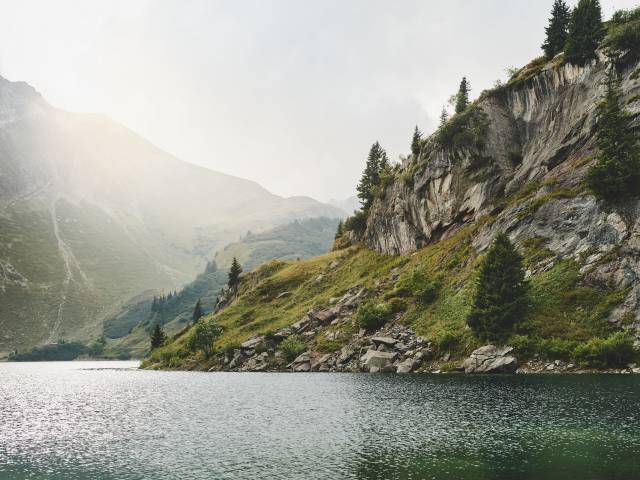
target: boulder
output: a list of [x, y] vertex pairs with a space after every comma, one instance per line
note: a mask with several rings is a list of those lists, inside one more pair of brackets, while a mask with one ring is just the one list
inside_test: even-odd
[[475, 350], [464, 362], [461, 367], [467, 373], [512, 373], [516, 371], [517, 367], [517, 358], [508, 354], [514, 349], [511, 347], [497, 347], [493, 345], [486, 345]]
[[402, 374], [403, 373], [409, 373], [413, 371], [419, 364], [420, 362], [413, 359], [409, 358], [398, 364], [396, 368], [396, 373]]
[[320, 367], [328, 363], [331, 359], [331, 354], [325, 354], [318, 357], [315, 357], [311, 359], [310, 364], [310, 370], [312, 371], [316, 371], [320, 370]]
[[304, 352], [295, 359], [292, 363], [292, 370], [295, 372], [308, 372], [311, 370], [311, 366], [309, 352]]
[[388, 371], [390, 368], [392, 372], [394, 370], [393, 363], [397, 358], [397, 354], [394, 352], [383, 352], [371, 349], [369, 349], [360, 359], [363, 368], [367, 371], [371, 372], [372, 367], [381, 371]]
[[393, 338], [389, 337], [373, 337], [371, 340], [376, 347], [377, 347], [381, 344], [389, 347], [393, 347], [397, 342], [397, 340]]
[[240, 346], [242, 350], [251, 350], [255, 348], [257, 346], [263, 341], [263, 337], [261, 336], [257, 336], [259, 337], [254, 337], [242, 343]]

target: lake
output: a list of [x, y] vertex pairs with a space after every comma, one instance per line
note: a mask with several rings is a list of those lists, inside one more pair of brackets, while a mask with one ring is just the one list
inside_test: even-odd
[[640, 376], [587, 375], [579, 376], [498, 376], [343, 374], [213, 373], [139, 371], [135, 362], [54, 362], [46, 363], [0, 363], [0, 479], [92, 479], [510, 479], [640, 479]]

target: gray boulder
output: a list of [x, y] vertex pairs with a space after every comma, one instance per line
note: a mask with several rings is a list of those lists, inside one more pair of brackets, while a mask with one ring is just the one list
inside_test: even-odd
[[397, 357], [396, 352], [385, 352], [369, 349], [360, 359], [362, 366], [365, 371], [373, 372], [382, 371], [380, 372], [395, 371], [393, 364]]
[[493, 345], [486, 345], [475, 350], [463, 363], [462, 367], [466, 373], [512, 373], [516, 371], [517, 367], [517, 358], [508, 354], [514, 349], [511, 347], [497, 347]]

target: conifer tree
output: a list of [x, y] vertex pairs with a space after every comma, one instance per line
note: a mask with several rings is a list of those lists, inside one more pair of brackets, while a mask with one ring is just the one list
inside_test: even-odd
[[242, 272], [242, 269], [236, 257], [233, 257], [232, 263], [228, 275], [228, 286], [233, 289], [237, 287], [240, 281], [240, 276]]
[[564, 50], [567, 39], [567, 35], [569, 23], [571, 17], [569, 8], [564, 0], [555, 0], [552, 9], [551, 16], [547, 27], [545, 27], [546, 37], [545, 42], [541, 45], [547, 59], [551, 59]]
[[158, 300], [156, 296], [154, 296], [152, 301], [151, 308], [151, 312], [156, 312], [158, 309]]
[[608, 73], [606, 83], [606, 91], [604, 97], [598, 106], [598, 119], [596, 135], [599, 152], [596, 163], [589, 172], [588, 183], [592, 190], [600, 197], [612, 202], [619, 202], [640, 194], [640, 148], [632, 128], [633, 116], [622, 108], [622, 95], [619, 78], [613, 64]]
[[155, 327], [151, 335], [150, 341], [152, 350], [158, 348], [164, 344], [166, 340], [166, 335], [161, 327], [159, 323], [156, 323]]
[[469, 104], [469, 95], [470, 87], [469, 83], [465, 77], [463, 77], [459, 87], [459, 90], [456, 96], [455, 111], [457, 114], [462, 112], [466, 109]]
[[367, 212], [373, 202], [375, 192], [375, 188], [380, 186], [381, 182], [381, 173], [390, 169], [388, 159], [385, 151], [376, 140], [370, 149], [365, 168], [360, 181], [357, 187], [358, 195], [364, 211]]
[[601, 41], [605, 35], [605, 30], [602, 21], [602, 13], [599, 0], [580, 0], [572, 12], [569, 27], [565, 49], [565, 56], [566, 60], [573, 64], [583, 65], [591, 60], [596, 58], [596, 51]]
[[449, 115], [445, 107], [443, 106], [440, 117], [440, 127], [441, 127], [447, 123], [449, 118]]
[[505, 233], [498, 233], [480, 268], [476, 292], [471, 312], [467, 320], [468, 324], [480, 339], [488, 341], [503, 341], [507, 338], [513, 327], [521, 318], [526, 308], [527, 290], [522, 263], [522, 259]]
[[337, 226], [336, 232], [334, 238], [335, 239], [339, 239], [337, 238], [341, 237], [344, 232], [344, 224], [342, 220], [340, 220]]
[[417, 157], [419, 155], [421, 147], [422, 133], [419, 129], [417, 125], [416, 124], [414, 131], [411, 146], [411, 150], [413, 155]]
[[192, 319], [194, 323], [198, 321], [204, 314], [203, 309], [202, 311], [201, 301], [202, 300], [198, 299], [195, 305], [194, 310], [192, 315]]

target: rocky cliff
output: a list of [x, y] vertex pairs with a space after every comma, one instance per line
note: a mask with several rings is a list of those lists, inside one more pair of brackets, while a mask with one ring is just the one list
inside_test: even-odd
[[[366, 230], [359, 239], [375, 250], [389, 254], [405, 254], [450, 236], [465, 226], [477, 222], [482, 223], [471, 243], [478, 252], [485, 250], [497, 231], [504, 231], [518, 244], [532, 241], [554, 254], [556, 261], [571, 258], [579, 262], [586, 283], [630, 290], [622, 306], [613, 311], [610, 320], [615, 322], [631, 314], [640, 327], [640, 201], [614, 208], [597, 199], [584, 187], [584, 179], [596, 153], [595, 138], [596, 106], [602, 96], [608, 61], [601, 55], [599, 61], [580, 67], [555, 61], [544, 63], [538, 62], [526, 67], [505, 86], [483, 93], [475, 105], [485, 116], [486, 126], [481, 144], [457, 148], [439, 143], [437, 133], [426, 140], [419, 155], [410, 157], [383, 196], [374, 202], [368, 220]], [[619, 64], [625, 109], [636, 117], [640, 111], [640, 86], [638, 60]], [[549, 268], [554, 264], [547, 259], [533, 269]]]

